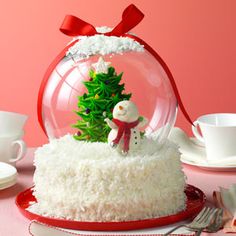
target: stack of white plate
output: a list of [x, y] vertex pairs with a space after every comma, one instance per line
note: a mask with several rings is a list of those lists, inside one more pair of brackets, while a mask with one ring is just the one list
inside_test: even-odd
[[16, 168], [6, 163], [0, 162], [0, 190], [13, 186], [16, 183], [17, 179], [17, 172]]

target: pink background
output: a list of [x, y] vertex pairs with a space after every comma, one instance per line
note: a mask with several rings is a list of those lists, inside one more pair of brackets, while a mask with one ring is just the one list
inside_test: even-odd
[[[0, 43], [0, 66], [1, 70], [0, 83], [0, 110], [5, 110], [28, 114], [30, 118], [27, 123], [25, 139], [29, 146], [37, 146], [48, 141], [38, 124], [36, 109], [38, 90], [43, 76], [49, 64], [60, 51], [71, 39], [60, 33], [58, 29], [66, 13], [73, 14], [97, 26], [106, 25], [113, 27], [120, 19], [123, 9], [131, 3], [136, 4], [146, 15], [144, 19], [133, 31], [152, 46], [158, 52], [168, 65], [174, 76], [186, 108], [193, 120], [204, 113], [221, 112], [236, 112], [236, 98], [235, 94], [236, 82], [236, 0], [118, 0], [49, 0], [26, 0], [18, 1], [2, 1], [0, 9], [1, 34]], [[179, 111], [177, 125], [190, 132], [190, 126]]]

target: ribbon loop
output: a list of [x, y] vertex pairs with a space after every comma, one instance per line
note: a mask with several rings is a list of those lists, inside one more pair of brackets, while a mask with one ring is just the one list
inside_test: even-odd
[[76, 36], [80, 35], [87, 36], [91, 36], [97, 33], [97, 32], [94, 26], [86, 22], [75, 16], [71, 15], [66, 15], [62, 24], [60, 28], [60, 31], [65, 34], [69, 36]]
[[128, 32], [138, 24], [141, 22], [144, 17], [144, 14], [133, 4], [131, 4], [125, 9], [122, 15], [122, 19], [120, 23], [110, 32], [105, 35], [120, 36]]

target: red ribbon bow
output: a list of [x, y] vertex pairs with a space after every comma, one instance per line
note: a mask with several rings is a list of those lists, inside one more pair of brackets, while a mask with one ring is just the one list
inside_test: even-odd
[[[135, 5], [131, 4], [124, 11], [122, 15], [122, 21], [110, 32], [104, 34], [110, 36], [122, 36], [131, 38], [143, 45], [145, 49], [151, 53], [161, 65], [165, 71], [169, 79], [178, 102], [179, 106], [183, 113], [186, 119], [193, 125], [192, 121], [187, 112], [183, 104], [179, 93], [174, 79], [168, 67], [163, 60], [157, 53], [153, 48], [144, 41], [138, 37], [127, 33], [139, 23], [144, 17], [144, 15]], [[64, 20], [60, 28], [61, 32], [69, 36], [80, 36], [78, 35], [87, 36], [91, 36], [97, 34], [99, 34], [96, 30], [94, 26], [76, 17], [71, 15], [67, 15]], [[75, 40], [70, 44], [66, 46], [54, 60], [51, 64], [46, 72], [39, 91], [38, 98], [38, 119], [41, 126], [46, 134], [42, 113], [42, 108], [43, 96], [46, 85], [53, 71], [62, 58], [64, 57], [68, 49], [75, 44], [79, 40]]]
[[[128, 32], [138, 24], [144, 17], [144, 15], [135, 5], [131, 4], [124, 11], [122, 15], [122, 19], [121, 21], [111, 32], [105, 33], [105, 35], [110, 36], [110, 35], [115, 36], [120, 36]], [[67, 15], [64, 20], [60, 28], [60, 31], [69, 36], [76, 36], [80, 35], [85, 36], [91, 36], [97, 34], [99, 34], [96, 30], [94, 26], [80, 19], [75, 16], [69, 15]]]

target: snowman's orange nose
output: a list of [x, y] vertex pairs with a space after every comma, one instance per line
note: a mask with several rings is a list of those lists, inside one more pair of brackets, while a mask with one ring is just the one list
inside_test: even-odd
[[123, 106], [119, 106], [119, 110], [123, 110]]

